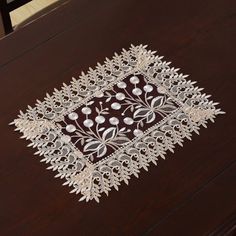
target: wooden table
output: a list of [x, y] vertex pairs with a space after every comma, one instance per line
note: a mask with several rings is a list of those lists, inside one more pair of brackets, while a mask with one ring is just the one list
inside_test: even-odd
[[[0, 78], [1, 84], [0, 95], [1, 107], [0, 126], [1, 130], [0, 185], [0, 236], [75, 235], [130, 235], [188, 235], [231, 235], [235, 234], [236, 208], [235, 115], [235, 87], [236, 72], [235, 67], [236, 43], [236, 2], [232, 0], [190, 1], [176, 0], [172, 1], [102, 0], [98, 1], [76, 0], [68, 3], [44, 17], [12, 34], [0, 41]], [[19, 109], [24, 109], [29, 104], [33, 106], [37, 98], [42, 99], [46, 92], [52, 92], [54, 87], [59, 88], [63, 82], [69, 82], [72, 76], [78, 77], [81, 71], [86, 71], [89, 66], [94, 67], [98, 61], [103, 62], [106, 56], [111, 57], [114, 51], [129, 47], [130, 43], [137, 44], [149, 44], [150, 49], [156, 50], [168, 60], [173, 61], [173, 65], [181, 68], [184, 73], [191, 75], [191, 79], [199, 82], [199, 86], [204, 87], [207, 93], [213, 94], [213, 100], [220, 101], [222, 109], [228, 113], [217, 118], [215, 124], [210, 124], [208, 129], [202, 129], [200, 136], [194, 135], [192, 141], [186, 141], [183, 148], [177, 148], [174, 154], [168, 154], [167, 161], [160, 160], [157, 167], [151, 165], [150, 172], [143, 171], [139, 179], [132, 178], [129, 186], [122, 185], [119, 192], [112, 191], [109, 197], [103, 197], [100, 204], [77, 202], [79, 196], [68, 193], [69, 188], [60, 186], [64, 181], [53, 178], [54, 173], [45, 169], [45, 164], [39, 162], [39, 157], [33, 155], [34, 150], [26, 147], [27, 141], [19, 139], [20, 134], [13, 132], [13, 127], [7, 126], [18, 114]]]

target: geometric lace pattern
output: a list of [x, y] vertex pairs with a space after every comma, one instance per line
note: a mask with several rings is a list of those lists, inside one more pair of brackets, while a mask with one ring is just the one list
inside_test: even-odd
[[21, 111], [17, 118], [11, 123], [15, 125], [17, 130], [23, 133], [23, 137], [30, 141], [29, 146], [37, 149], [35, 154], [43, 157], [41, 161], [50, 164], [48, 168], [56, 172], [55, 177], [59, 177], [65, 180], [63, 185], [68, 185], [73, 189], [70, 191], [80, 195], [80, 201], [94, 200], [98, 202], [104, 192], [107, 196], [113, 188], [117, 190], [122, 181], [128, 184], [132, 175], [138, 177], [141, 169], [148, 170], [148, 166], [152, 163], [156, 165], [159, 158], [165, 159], [167, 151], [173, 152], [176, 145], [183, 146], [184, 139], [191, 139], [193, 132], [198, 134], [201, 126], [206, 127], [209, 120], [214, 122], [216, 115], [225, 113], [215, 106], [219, 104], [208, 99], [210, 95], [202, 94], [202, 88], [197, 87], [193, 81], [185, 79], [189, 76], [180, 73], [160, 56], [143, 45], [131, 46], [129, 50], [123, 49], [120, 54], [115, 53], [113, 59], [106, 59], [103, 64], [98, 63], [95, 69], [90, 69], [86, 74], [82, 72], [78, 79], [73, 78], [69, 85], [64, 84], [60, 90], [56, 89], [52, 95], [47, 94], [43, 101], [37, 101], [34, 107], [29, 106], [25, 113]]

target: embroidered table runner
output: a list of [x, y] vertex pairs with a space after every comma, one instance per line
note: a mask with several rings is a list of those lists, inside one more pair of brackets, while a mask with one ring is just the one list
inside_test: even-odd
[[88, 74], [83, 73], [78, 79], [73, 78], [69, 85], [64, 84], [60, 90], [55, 89], [52, 95], [47, 94], [43, 101], [37, 101], [35, 107], [29, 107], [25, 113], [21, 112], [18, 117], [11, 123], [16, 125], [16, 129], [23, 133], [23, 137], [31, 141], [29, 145], [37, 149], [36, 154], [44, 157], [40, 160], [50, 164], [48, 168], [58, 172], [55, 177], [65, 178], [65, 184], [73, 188], [71, 192], [82, 194], [80, 200], [96, 200], [98, 203], [102, 193], [108, 194], [113, 187], [117, 190], [123, 180], [127, 185], [131, 175], [138, 177], [141, 168], [147, 170], [150, 163], [157, 164], [158, 157], [164, 159], [167, 151], [173, 152], [175, 145], [182, 145], [185, 138], [190, 139], [193, 132], [199, 134], [200, 125], [206, 127], [208, 120], [214, 121], [215, 115], [225, 113], [216, 107], [217, 103], [208, 100], [210, 96], [200, 92], [201, 88], [194, 86], [195, 82], [186, 79], [186, 75], [178, 73], [178, 69], [170, 67], [170, 62], [163, 61], [161, 56], [156, 56], [154, 51], [147, 50], [144, 45], [135, 46], [131, 45], [129, 50], [123, 50], [119, 56], [116, 52], [112, 60], [106, 59], [103, 65], [98, 63], [96, 69], [89, 69]]

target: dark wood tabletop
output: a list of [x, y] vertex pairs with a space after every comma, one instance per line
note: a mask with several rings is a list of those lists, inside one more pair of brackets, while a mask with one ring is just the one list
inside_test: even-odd
[[[0, 40], [0, 127], [1, 131], [0, 150], [0, 236], [25, 236], [104, 235], [159, 235], [169, 236], [234, 235], [236, 228], [236, 195], [235, 120], [236, 69], [235, 65], [236, 47], [236, 2], [232, 0], [167, 1], [103, 0], [98, 1], [74, 0], [67, 3], [45, 16]], [[118, 192], [113, 190], [108, 197], [103, 196], [99, 205], [94, 201], [88, 203], [78, 202], [79, 196], [69, 193], [69, 187], [62, 186], [63, 180], [55, 179], [53, 171], [47, 171], [44, 163], [39, 162], [40, 157], [33, 155], [34, 150], [26, 147], [28, 142], [19, 138], [20, 134], [13, 131], [15, 127], [7, 126], [17, 115], [20, 109], [24, 110], [29, 103], [32, 107], [37, 99], [43, 99], [47, 91], [51, 93], [54, 88], [60, 88], [63, 82], [69, 82], [72, 76], [77, 77], [80, 73], [112, 56], [114, 52], [128, 47], [132, 44], [148, 44], [150, 49], [157, 50], [158, 55], [164, 55], [167, 61], [172, 61], [174, 66], [181, 68], [181, 73], [190, 74], [190, 79], [198, 82], [199, 86], [205, 88], [206, 93], [212, 94], [212, 99], [219, 102], [226, 115], [218, 116], [215, 123], [210, 123], [207, 129], [202, 128], [199, 135], [194, 135], [192, 141], [185, 141], [183, 148], [177, 147], [174, 154], [168, 153], [166, 160], [159, 160], [157, 166], [151, 166], [148, 172], [142, 171], [139, 179], [132, 178], [129, 185], [122, 184]]]

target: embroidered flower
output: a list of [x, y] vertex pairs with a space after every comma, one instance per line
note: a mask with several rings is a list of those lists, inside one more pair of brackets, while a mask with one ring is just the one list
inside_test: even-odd
[[166, 97], [164, 96], [157, 96], [150, 101], [152, 102], [147, 102], [146, 100], [145, 106], [143, 106], [139, 108], [135, 111], [133, 115], [134, 119], [141, 118], [145, 118], [147, 123], [150, 123], [154, 121], [156, 117], [156, 113], [160, 114], [162, 116], [166, 115], [176, 110], [176, 106], [174, 106], [171, 100], [166, 99]]
[[121, 128], [119, 131], [119, 129], [115, 127], [111, 127], [104, 131], [100, 139], [91, 139], [93, 140], [87, 139], [87, 141], [89, 141], [84, 147], [83, 151], [85, 152], [89, 152], [96, 153], [99, 158], [103, 156], [107, 153], [107, 147], [109, 146], [114, 149], [116, 149], [121, 146], [129, 142], [130, 140], [126, 137], [122, 135], [125, 135], [121, 132], [125, 131], [125, 128]]

